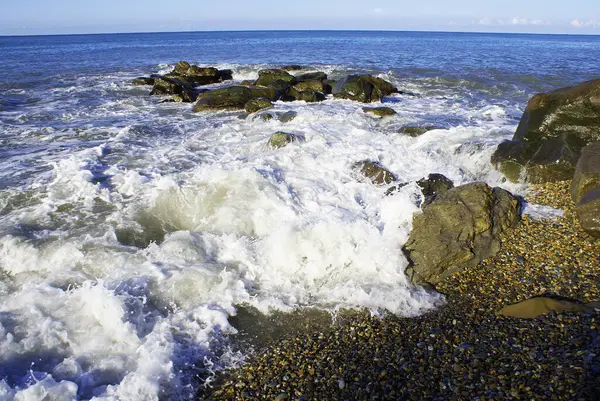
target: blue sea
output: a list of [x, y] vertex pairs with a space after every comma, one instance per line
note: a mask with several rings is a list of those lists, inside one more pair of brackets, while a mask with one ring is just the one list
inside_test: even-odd
[[[458, 184], [481, 180], [523, 194], [528, 187], [507, 183], [488, 161], [498, 143], [511, 138], [530, 96], [600, 77], [600, 36], [453, 33], [330, 31], [255, 31], [0, 37], [0, 400], [191, 400], [201, 386], [210, 385], [216, 371], [242, 363], [250, 352], [235, 345], [236, 334], [244, 330], [229, 323], [240, 307], [253, 307], [265, 314], [311, 307], [334, 312], [344, 307], [413, 317], [444, 304], [444, 298], [412, 285], [403, 272], [408, 263], [400, 251], [411, 230], [413, 213], [419, 213], [420, 191], [414, 181], [433, 173], [442, 173]], [[207, 86], [211, 89], [257, 78], [259, 70], [295, 63], [338, 80], [352, 73], [368, 73], [386, 79], [403, 91], [374, 104], [392, 107], [398, 115], [378, 119], [362, 111], [363, 103], [329, 98], [322, 103], [276, 102], [271, 113], [297, 112], [292, 122], [268, 121], [238, 111], [193, 113], [191, 103], [162, 103], [165, 97], [149, 96], [151, 87], [132, 86], [133, 78], [170, 72], [179, 60], [233, 71], [233, 81]], [[408, 184], [389, 197], [386, 190], [357, 175], [352, 164], [365, 159], [379, 162]], [[276, 130], [304, 136], [305, 141], [274, 150], [265, 145]], [[424, 135], [413, 137], [399, 133], [405, 127], [430, 127]]]

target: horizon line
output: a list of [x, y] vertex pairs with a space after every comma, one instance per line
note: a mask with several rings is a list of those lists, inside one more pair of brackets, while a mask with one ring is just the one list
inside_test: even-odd
[[440, 30], [398, 30], [358, 29], [224, 29], [222, 30], [192, 30], [170, 31], [143, 31], [121, 32], [107, 32], [75, 33], [19, 34], [6, 34], [0, 33], [0, 37], [32, 37], [55, 36], [72, 36], [97, 35], [159, 34], [188, 33], [215, 33], [238, 32], [242, 33], [247, 32], [373, 32], [390, 33], [394, 32], [399, 33], [443, 33], [466, 34], [503, 34], [526, 35], [534, 35], [541, 36], [545, 35], [564, 36], [600, 36], [600, 33], [549, 33], [527, 32], [509, 32], [487, 31], [462, 31]]

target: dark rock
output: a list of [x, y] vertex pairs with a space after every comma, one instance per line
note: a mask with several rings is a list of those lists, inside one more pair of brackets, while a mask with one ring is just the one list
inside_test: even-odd
[[269, 121], [273, 119], [276, 119], [282, 123], [286, 123], [292, 121], [298, 114], [294, 111], [288, 111], [283, 113], [279, 112], [276, 113], [272, 112], [267, 112], [256, 115], [253, 119], [259, 118], [265, 121]]
[[272, 107], [272, 102], [265, 98], [258, 98], [256, 99], [252, 99], [248, 101], [245, 105], [245, 110], [249, 113], [254, 113], [260, 110], [266, 109]]
[[600, 142], [594, 142], [585, 147], [582, 151], [576, 167], [571, 186], [571, 190], [572, 198], [575, 203], [578, 203], [587, 191], [600, 187]]
[[390, 196], [394, 194], [407, 185], [409, 184], [407, 183], [401, 183], [396, 185], [395, 185], [388, 188], [385, 193], [384, 195], [386, 196]]
[[204, 68], [193, 65], [189, 67], [185, 73], [184, 73], [180, 75], [189, 76], [203, 76], [201, 77], [210, 76], [218, 76], [219, 72], [217, 68], [211, 67], [204, 67]]
[[232, 80], [233, 78], [233, 71], [229, 69], [225, 69], [227, 70], [219, 70], [218, 73], [218, 77], [219, 77], [221, 81]]
[[425, 282], [435, 284], [463, 269], [475, 266], [484, 259], [493, 255], [500, 249], [500, 234], [510, 227], [514, 227], [519, 222], [521, 209], [519, 199], [503, 189], [490, 187], [484, 183], [472, 183], [454, 188], [439, 196], [421, 213], [413, 216], [413, 229], [403, 250], [410, 263], [406, 271], [407, 275], [415, 283]]
[[184, 61], [181, 61], [177, 63], [173, 71], [174, 74], [181, 75], [186, 75], [186, 74], [188, 70], [191, 66], [188, 62]]
[[573, 174], [581, 149], [589, 143], [600, 140], [600, 80], [586, 82], [574, 87], [563, 88], [553, 92], [538, 94], [531, 98], [523, 115], [512, 141], [501, 144], [492, 157], [492, 162], [512, 181], [518, 181], [521, 176], [530, 182], [538, 183], [568, 179]]
[[297, 113], [293, 111], [288, 111], [278, 116], [278, 120], [283, 123], [286, 123], [291, 121], [297, 117]]
[[174, 101], [178, 101], [189, 102], [194, 102], [198, 98], [199, 92], [194, 89], [194, 87], [180, 80], [166, 77], [154, 78], [154, 85], [150, 95], [176, 95], [179, 97]]
[[370, 108], [364, 107], [366, 108], [362, 108], [363, 112], [372, 114], [376, 116], [382, 117], [389, 116], [397, 115], [397, 112], [391, 108], [387, 107], [378, 107]]
[[282, 70], [273, 69], [269, 69], [265, 70], [259, 70], [259, 78], [255, 82], [255, 86], [271, 86], [272, 83], [276, 81], [281, 81], [288, 82], [290, 86], [294, 85], [297, 81], [296, 82], [296, 78], [287, 72]]
[[279, 131], [273, 134], [270, 138], [268, 142], [268, 146], [273, 149], [281, 148], [292, 142], [304, 142], [304, 137], [300, 135], [293, 134]]
[[357, 171], [362, 175], [370, 180], [373, 184], [380, 185], [389, 184], [397, 180], [396, 176], [388, 170], [383, 167], [379, 162], [371, 161], [364, 161], [358, 162], [353, 165], [353, 169]]
[[352, 75], [336, 84], [336, 86], [333, 91], [334, 97], [342, 99], [348, 99], [360, 102], [367, 103], [379, 101], [385, 96], [390, 95], [398, 90], [390, 83], [382, 79], [366, 74], [360, 75]]
[[251, 99], [265, 98], [273, 102], [279, 100], [282, 96], [281, 92], [274, 88], [254, 87], [249, 87]]
[[600, 237], [600, 187], [596, 187], [596, 188], [586, 191], [576, 205], [576, 213], [581, 227], [585, 232], [594, 237]]
[[311, 102], [320, 102], [326, 99], [326, 96], [321, 92], [312, 90], [301, 91], [291, 88], [288, 93], [288, 100], [293, 99], [293, 100]]
[[577, 137], [586, 142], [600, 141], [600, 80], [586, 82], [574, 87], [563, 88], [553, 92], [538, 94], [531, 98], [521, 119], [513, 140], [536, 141], [561, 137], [564, 133], [575, 133]]
[[326, 73], [322, 72], [313, 72], [311, 73], [307, 73], [296, 76], [297, 83], [298, 82], [315, 81], [323, 81], [327, 80], [328, 77]]
[[429, 174], [428, 178], [422, 178], [421, 180], [417, 181], [417, 185], [421, 188], [424, 199], [424, 205], [427, 205], [434, 201], [437, 197], [445, 193], [449, 190], [454, 187], [454, 183], [448, 178], [441, 174], [433, 173], [435, 174]]
[[252, 99], [252, 92], [249, 88], [238, 86], [233, 86], [211, 91], [202, 94], [198, 97], [198, 101], [194, 107], [195, 112], [207, 110], [230, 110], [243, 109], [247, 102]]
[[298, 71], [304, 69], [304, 67], [299, 65], [285, 65], [287, 66], [282, 66], [280, 69], [284, 71]]
[[132, 84], [137, 86], [148, 85], [154, 85], [155, 79], [154, 77], [138, 77], [132, 81]]
[[409, 126], [401, 128], [398, 132], [398, 133], [407, 135], [413, 137], [417, 137], [422, 135], [431, 130], [435, 129], [437, 128], [431, 127], [416, 127]]
[[500, 144], [491, 159], [492, 164], [512, 182], [519, 182], [522, 176], [527, 182], [536, 183], [567, 180], [572, 177], [582, 148], [585, 144], [576, 135], [569, 133], [557, 138], [539, 140], [530, 142], [526, 141], [506, 141]]

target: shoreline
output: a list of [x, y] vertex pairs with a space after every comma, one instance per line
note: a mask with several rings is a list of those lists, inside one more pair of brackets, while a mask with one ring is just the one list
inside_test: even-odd
[[500, 318], [495, 313], [505, 306], [543, 295], [563, 297], [587, 303], [600, 300], [600, 241], [585, 234], [578, 225], [569, 193], [570, 181], [531, 186], [526, 200], [530, 203], [564, 209], [564, 216], [555, 220], [535, 220], [525, 215], [517, 228], [506, 232], [500, 252], [472, 269], [458, 273], [438, 285], [437, 290], [446, 295], [447, 304], [436, 310], [415, 318], [404, 318], [387, 315], [381, 318], [371, 317], [368, 312], [351, 314], [343, 324], [331, 325], [315, 332], [298, 330], [257, 350], [245, 365], [221, 374], [211, 389], [198, 395], [201, 400], [269, 399], [286, 400], [421, 400], [477, 399], [482, 400], [533, 399], [564, 400], [593, 400], [600, 391], [600, 320], [598, 312], [583, 314], [550, 314], [533, 319]]

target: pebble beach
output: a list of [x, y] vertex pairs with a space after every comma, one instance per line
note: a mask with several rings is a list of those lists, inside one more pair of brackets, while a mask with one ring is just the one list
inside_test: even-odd
[[564, 210], [564, 215], [556, 219], [534, 219], [526, 214], [517, 228], [509, 231], [504, 237], [501, 251], [474, 268], [460, 272], [438, 284], [436, 290], [446, 296], [446, 304], [437, 310], [415, 318], [403, 318], [390, 315], [375, 317], [367, 313], [350, 313], [336, 319], [335, 323], [312, 331], [296, 330], [257, 348], [244, 365], [220, 375], [198, 395], [198, 399], [227, 400], [596, 400], [600, 391], [600, 318], [597, 312], [549, 314], [533, 319], [505, 318], [497, 314], [505, 306], [543, 295], [589, 303], [599, 300], [600, 242], [581, 231], [575, 216], [569, 190], [571, 181], [531, 185], [525, 198], [526, 202]]

